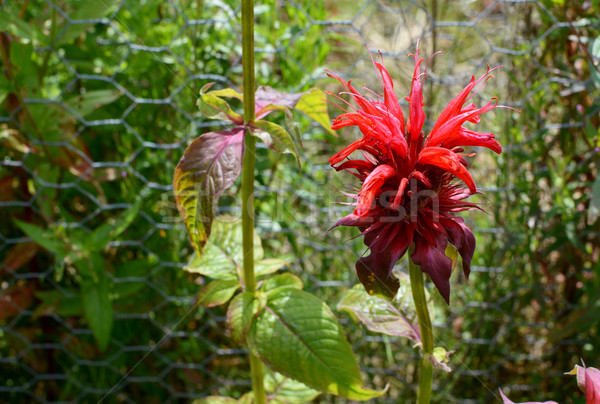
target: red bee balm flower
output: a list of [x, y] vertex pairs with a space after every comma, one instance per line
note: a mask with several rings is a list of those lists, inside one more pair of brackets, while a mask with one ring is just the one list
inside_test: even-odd
[[[414, 56], [415, 66], [410, 95], [407, 99], [409, 104], [409, 116], [406, 123], [389, 74], [382, 63], [375, 63], [380, 73], [384, 90], [383, 99], [367, 89], [371, 95], [362, 95], [348, 82], [328, 71], [329, 76], [337, 79], [358, 105], [333, 120], [332, 129], [336, 130], [348, 126], [357, 126], [364, 136], [330, 158], [329, 163], [336, 169], [349, 171], [362, 181], [362, 187], [355, 197], [353, 213], [339, 220], [333, 227], [341, 225], [358, 227], [364, 236], [364, 243], [370, 248], [370, 254], [357, 260], [356, 267], [359, 279], [369, 293], [394, 297], [399, 287], [398, 281], [391, 273], [395, 264], [411, 245], [413, 262], [428, 274], [444, 299], [449, 303], [452, 260], [444, 254], [448, 243], [456, 247], [462, 258], [464, 274], [468, 277], [475, 244], [474, 235], [455, 212], [477, 209], [477, 205], [463, 200], [478, 190], [467, 168], [462, 146], [484, 146], [500, 154], [502, 149], [492, 133], [479, 133], [463, 127], [466, 122], [479, 123], [480, 115], [495, 108], [498, 103], [493, 100], [479, 108], [467, 101], [492, 77], [490, 69], [478, 79], [472, 78], [469, 83], [446, 107], [427, 136], [422, 131], [425, 118], [423, 108], [421, 62], [416, 51]], [[363, 159], [350, 159], [349, 155], [358, 150], [362, 151]], [[453, 181], [455, 177], [463, 181], [467, 188]]]

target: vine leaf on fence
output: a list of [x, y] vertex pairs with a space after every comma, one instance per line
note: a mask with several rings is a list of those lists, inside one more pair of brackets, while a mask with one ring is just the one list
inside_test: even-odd
[[268, 295], [268, 300], [265, 307], [252, 324], [247, 336], [248, 347], [259, 357], [275, 370], [322, 392], [339, 395], [352, 400], [368, 400], [381, 395], [385, 392], [363, 388], [359, 367], [355, 357], [339, 323], [326, 304], [311, 294], [291, 287], [274, 289]]
[[211, 232], [211, 227], [219, 198], [225, 190], [232, 186], [241, 171], [244, 149], [244, 131], [242, 127], [237, 127], [233, 129], [206, 133], [195, 140], [189, 145], [176, 168], [173, 183], [177, 206], [186, 226], [192, 244], [197, 254], [201, 257], [205, 245]]
[[396, 308], [392, 303], [385, 299], [374, 295], [369, 295], [361, 283], [345, 293], [337, 306], [338, 310], [347, 312], [356, 320], [360, 321], [371, 331], [399, 337], [405, 337], [417, 343], [421, 341], [420, 331], [417, 325], [410, 322], [405, 315]]
[[590, 198], [590, 202], [588, 210], [587, 223], [590, 225], [594, 224], [596, 220], [600, 217], [600, 175], [598, 175], [592, 186], [592, 193]]
[[109, 242], [113, 240], [126, 230], [129, 226], [136, 218], [140, 209], [143, 197], [139, 197], [129, 208], [124, 211], [113, 221], [108, 220], [104, 222], [92, 232], [85, 242], [86, 249], [92, 251], [100, 251], [106, 247]]
[[82, 276], [81, 286], [83, 306], [86, 318], [101, 351], [106, 349], [109, 341], [113, 325], [113, 311], [110, 296], [109, 282], [102, 257], [97, 251], [74, 262]]
[[[85, 117], [95, 110], [105, 105], [113, 102], [121, 96], [122, 96], [122, 92], [118, 90], [92, 90], [85, 93], [76, 95], [69, 98], [64, 101], [65, 105], [69, 107], [81, 117]], [[69, 115], [69, 119], [75, 121], [75, 117]]]

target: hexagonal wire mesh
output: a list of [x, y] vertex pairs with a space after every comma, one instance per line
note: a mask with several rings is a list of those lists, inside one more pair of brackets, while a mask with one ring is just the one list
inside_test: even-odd
[[[236, 2], [167, 0], [162, 2], [102, 1], [86, 6], [75, 2], [46, 0], [38, 2], [0, 2], [1, 20], [10, 22], [2, 40], [16, 49], [12, 65], [3, 59], [3, 72], [21, 86], [7, 98], [0, 120], [4, 140], [13, 135], [18, 146], [4, 149], [2, 163], [2, 302], [0, 320], [3, 383], [0, 394], [12, 402], [172, 402], [218, 393], [236, 396], [250, 388], [243, 349], [229, 347], [222, 309], [196, 309], [193, 298], [198, 285], [181, 271], [191, 252], [173, 202], [171, 175], [188, 141], [221, 124], [203, 119], [193, 106], [200, 87], [208, 82], [237, 87], [241, 82], [239, 7]], [[317, 84], [339, 91], [323, 74], [323, 64], [348, 77], [365, 77], [365, 82], [377, 82], [365, 44], [381, 52], [400, 92], [407, 90], [412, 71], [409, 57], [419, 38], [425, 55], [442, 48], [443, 52], [429, 62], [426, 92], [427, 116], [436, 116], [444, 105], [474, 74], [483, 72], [486, 64], [506, 66], [484, 91], [499, 96], [503, 104], [524, 108], [557, 83], [566, 91], [579, 91], [590, 84], [570, 73], [546, 66], [543, 45], [558, 32], [599, 32], [595, 19], [571, 21], [568, 14], [556, 16], [543, 1], [431, 2], [374, 0], [362, 2], [271, 2], [257, 6], [257, 76], [261, 83], [296, 91]], [[583, 344], [585, 339], [568, 339], [540, 354], [534, 331], [521, 342], [505, 342], [522, 327], [539, 331], [550, 327], [519, 313], [521, 297], [538, 287], [516, 284], [504, 297], [476, 284], [502, 284], [505, 260], [497, 260], [497, 254], [480, 252], [470, 285], [456, 287], [455, 306], [438, 310], [439, 344], [458, 350], [454, 373], [435, 382], [448, 402], [489, 402], [497, 387], [511, 383], [516, 390], [531, 390], [518, 367], [549, 373], [548, 359], [559, 349]], [[336, 147], [327, 144], [317, 126], [305, 127], [305, 171], [277, 176], [266, 150], [258, 150], [265, 172], [258, 185], [259, 225], [264, 243], [274, 250], [295, 253], [292, 269], [306, 281], [308, 287], [334, 306], [343, 288], [354, 284], [353, 261], [363, 250], [359, 242], [348, 242], [351, 233], [321, 235], [346, 208], [331, 204], [339, 198], [332, 185], [344, 186], [325, 162]], [[127, 231], [110, 241], [102, 253], [114, 294], [115, 323], [107, 350], [100, 352], [83, 317], [73, 263], [34, 245], [13, 223], [14, 218], [54, 229], [66, 246], [76, 245], [69, 239], [89, 237], [90, 232], [131, 206], [139, 193], [146, 199]], [[368, 383], [377, 387], [392, 383], [386, 402], [410, 400], [414, 393], [414, 350], [403, 341], [371, 334], [345, 320]], [[499, 219], [516, 186], [505, 182], [494, 161], [483, 153], [474, 167], [489, 198], [490, 217], [471, 219], [482, 247], [504, 251], [511, 239]], [[500, 111], [492, 124], [507, 131], [501, 135], [506, 155], [520, 153], [531, 139], [553, 131], [584, 126], [583, 119], [557, 120], [558, 114], [539, 115], [536, 130], [511, 139], [509, 125], [512, 112]], [[539, 83], [514, 83], [524, 77], [512, 69], [539, 69]], [[233, 190], [223, 204], [222, 211], [237, 214]], [[465, 330], [460, 325], [471, 317], [488, 325]], [[20, 71], [34, 76], [31, 82], [17, 77]], [[16, 67], [17, 51], [26, 54]]]

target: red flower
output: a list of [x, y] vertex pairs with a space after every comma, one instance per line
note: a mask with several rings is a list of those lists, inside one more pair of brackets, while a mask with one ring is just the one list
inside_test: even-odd
[[[349, 171], [363, 182], [360, 191], [354, 196], [356, 200], [353, 213], [339, 220], [333, 227], [341, 225], [358, 227], [364, 236], [364, 243], [370, 248], [370, 254], [359, 259], [356, 264], [358, 277], [369, 293], [393, 297], [399, 286], [398, 281], [390, 272], [411, 245], [413, 251], [411, 257], [432, 280], [444, 299], [449, 303], [452, 260], [445, 255], [447, 243], [454, 245], [462, 257], [464, 274], [468, 277], [476, 240], [462, 219], [453, 213], [479, 208], [474, 204], [463, 200], [478, 190], [467, 168], [462, 146], [484, 146], [500, 154], [502, 149], [492, 133], [478, 133], [463, 127], [466, 122], [479, 123], [480, 115], [495, 108], [497, 103], [491, 101], [479, 108], [472, 103], [465, 105], [490, 77], [490, 69], [478, 79], [472, 78], [470, 82], [446, 107], [427, 136], [422, 132], [425, 119], [423, 108], [421, 62], [417, 52], [414, 56], [415, 66], [410, 95], [407, 99], [409, 104], [409, 116], [406, 123], [389, 74], [382, 63], [375, 63], [380, 73], [384, 91], [383, 98], [368, 90], [371, 95], [362, 95], [350, 84], [329, 71], [329, 76], [337, 79], [345, 88], [357, 105], [333, 121], [332, 129], [336, 130], [348, 126], [358, 126], [363, 136], [330, 158], [329, 162], [337, 170]], [[362, 159], [349, 158], [357, 149], [362, 152]], [[453, 181], [455, 177], [463, 181], [467, 188]]]

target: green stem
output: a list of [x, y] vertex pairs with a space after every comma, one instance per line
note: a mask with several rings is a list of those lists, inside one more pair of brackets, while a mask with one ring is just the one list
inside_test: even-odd
[[409, 270], [412, 293], [420, 328], [422, 343], [422, 354], [420, 366], [417, 403], [420, 404], [426, 404], [430, 403], [433, 374], [433, 365], [430, 358], [433, 353], [433, 332], [426, 299], [424, 281], [424, 274], [421, 272], [420, 267], [413, 263], [409, 255]]
[[[245, 149], [242, 174], [242, 220], [244, 257], [243, 258], [245, 291], [253, 293], [257, 290], [254, 271], [254, 184], [255, 160], [255, 138], [248, 131], [245, 136]], [[243, 79], [244, 101], [244, 114], [245, 124], [255, 119], [254, 89], [255, 85], [254, 60], [254, 19], [253, 0], [242, 0]], [[259, 404], [266, 404], [266, 395], [264, 387], [264, 370], [261, 360], [250, 353], [250, 364], [254, 397], [254, 403]]]

